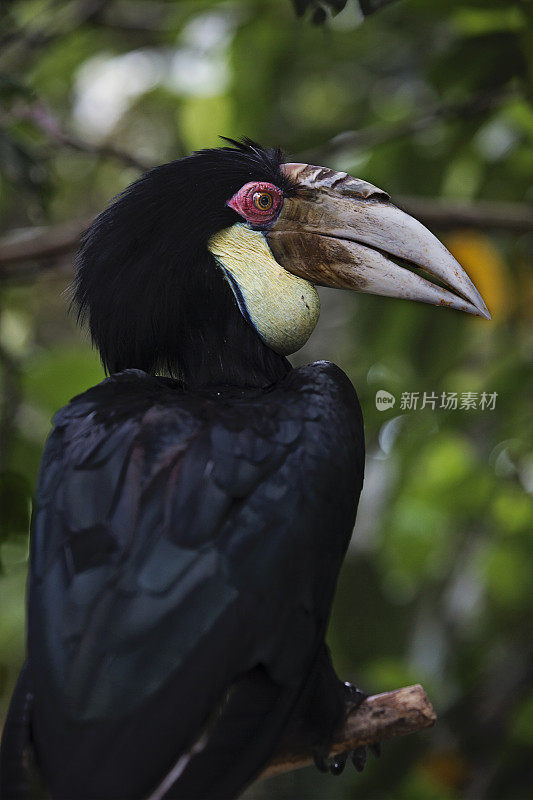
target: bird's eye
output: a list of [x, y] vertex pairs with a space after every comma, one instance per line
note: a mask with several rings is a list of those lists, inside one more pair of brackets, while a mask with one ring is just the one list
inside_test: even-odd
[[253, 196], [253, 203], [257, 209], [263, 211], [267, 211], [271, 209], [273, 205], [273, 199], [272, 195], [268, 192], [262, 191], [264, 192], [255, 192]]
[[283, 205], [284, 197], [282, 190], [274, 184], [267, 182], [249, 182], [243, 186], [226, 204], [238, 213], [251, 225], [260, 229], [269, 227], [277, 218]]

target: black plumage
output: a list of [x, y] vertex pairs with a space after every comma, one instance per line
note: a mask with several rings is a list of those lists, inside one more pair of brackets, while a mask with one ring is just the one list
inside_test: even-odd
[[[300, 726], [310, 746], [325, 749], [344, 710], [344, 687], [334, 673], [324, 642], [334, 587], [352, 530], [363, 478], [364, 450], [362, 420], [355, 391], [341, 369], [324, 361], [297, 370], [267, 347], [240, 313], [232, 293], [205, 244], [211, 235], [237, 219], [224, 202], [247, 180], [271, 180], [288, 193], [294, 190], [279, 170], [281, 154], [249, 145], [204, 152], [150, 172], [120, 196], [87, 233], [80, 252], [75, 295], [111, 377], [73, 400], [58, 413], [42, 461], [33, 520], [29, 590], [28, 658], [21, 697], [31, 697], [27, 732], [44, 785], [57, 800], [165, 797], [202, 800], [234, 797], [256, 776], [289, 728]], [[10, 798], [25, 795], [13, 748], [4, 748], [3, 781], [12, 780]]]
[[[223, 793], [211, 774], [219, 754], [210, 752], [202, 783], [178, 797], [232, 796], [271, 753], [282, 734], [322, 646], [336, 578], [354, 522], [354, 502], [361, 485], [363, 466], [362, 428], [353, 388], [340, 370], [326, 363], [295, 370], [270, 389], [189, 393], [174, 381], [131, 370], [112, 377], [75, 400], [59, 413], [43, 461], [34, 526], [30, 596], [29, 662], [35, 699], [32, 718], [33, 734], [46, 781], [56, 798], [145, 797], [195, 741], [227, 690], [238, 682], [256, 669], [258, 715], [239, 725], [229, 719], [225, 742], [238, 762], [237, 776]], [[238, 751], [238, 737], [251, 738], [260, 752], [248, 761]], [[341, 686], [336, 680], [331, 686], [333, 709]], [[314, 733], [327, 736], [332, 721], [321, 720], [326, 728]], [[265, 739], [266, 719], [273, 725]]]

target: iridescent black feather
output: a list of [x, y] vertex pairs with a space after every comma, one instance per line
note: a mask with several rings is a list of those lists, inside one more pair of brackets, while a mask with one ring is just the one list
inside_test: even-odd
[[[323, 640], [337, 575], [351, 533], [363, 470], [362, 426], [354, 390], [339, 368], [323, 363], [292, 371], [271, 390], [228, 390], [219, 394], [185, 392], [177, 382], [132, 370], [113, 376], [74, 400], [58, 414], [43, 460], [34, 516], [30, 579], [28, 670], [35, 699], [31, 722], [38, 761], [54, 800], [85, 800], [146, 797], [199, 738], [229, 689], [233, 699], [223, 711], [214, 736], [167, 797], [203, 800], [235, 796], [270, 756], [297, 710], [317, 658], [322, 665]], [[307, 735], [327, 741], [342, 712], [343, 685], [327, 665], [320, 668], [322, 691], [311, 693], [312, 705], [321, 710]]]

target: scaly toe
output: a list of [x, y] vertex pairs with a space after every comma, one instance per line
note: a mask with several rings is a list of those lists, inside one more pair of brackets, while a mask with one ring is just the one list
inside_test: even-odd
[[366, 747], [360, 747], [353, 750], [351, 756], [352, 762], [355, 768], [358, 772], [362, 772], [366, 763], [367, 754]]
[[329, 769], [332, 775], [339, 775], [343, 772], [346, 765], [346, 758], [337, 757], [330, 765]]
[[370, 695], [362, 691], [349, 682], [344, 682], [344, 686], [349, 700], [356, 708], [360, 706], [363, 701]]
[[378, 758], [381, 756], [381, 743], [377, 743], [369, 745], [369, 748], [375, 757]]
[[314, 761], [316, 768], [321, 772], [326, 774], [329, 770], [329, 759], [325, 756], [316, 752], [315, 751], [314, 756]]

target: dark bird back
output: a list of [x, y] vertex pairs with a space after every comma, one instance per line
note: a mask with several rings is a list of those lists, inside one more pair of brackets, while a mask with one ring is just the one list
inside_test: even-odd
[[[44, 455], [34, 520], [30, 593], [29, 661], [35, 699], [32, 718], [32, 734], [47, 784], [56, 798], [141, 798], [147, 796], [204, 734], [206, 755], [196, 757], [202, 768], [185, 793], [178, 782], [175, 797], [231, 797], [254, 776], [279, 741], [321, 648], [338, 570], [350, 536], [363, 472], [363, 433], [358, 405], [351, 385], [338, 368], [324, 363], [294, 371], [271, 389], [186, 393], [178, 382], [131, 370], [112, 377], [74, 400], [56, 416], [55, 426]], [[215, 709], [221, 709], [223, 757], [204, 732]], [[212, 763], [237, 764], [234, 778], [217, 776]], [[239, 709], [245, 695], [246, 725]]]

